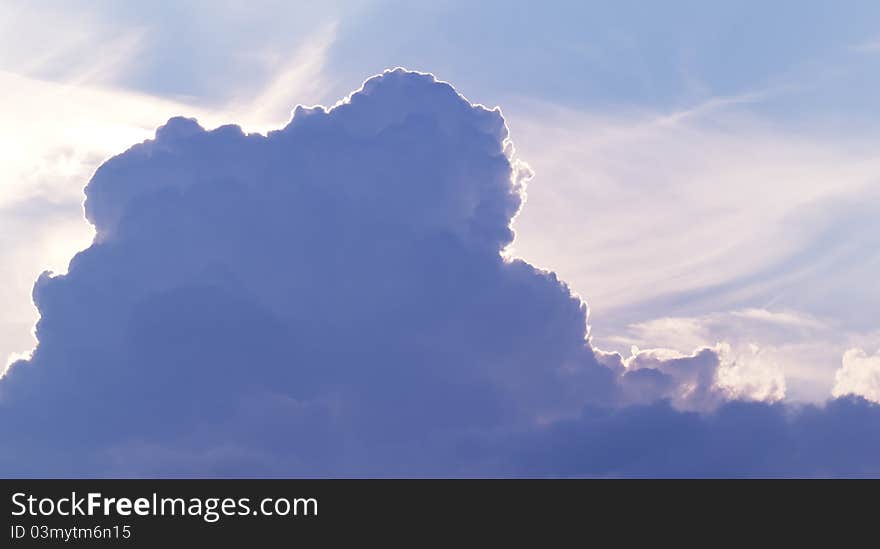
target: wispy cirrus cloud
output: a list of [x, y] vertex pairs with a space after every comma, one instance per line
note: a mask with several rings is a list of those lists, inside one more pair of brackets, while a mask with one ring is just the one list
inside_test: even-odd
[[[879, 143], [864, 135], [842, 136], [795, 130], [769, 117], [758, 108], [769, 97], [789, 92], [785, 86], [774, 92], [715, 99], [672, 114], [645, 112], [592, 113], [525, 101], [513, 106], [513, 130], [519, 148], [536, 171], [526, 209], [516, 220], [517, 237], [511, 252], [557, 270], [590, 302], [596, 342], [603, 348], [656, 347], [684, 350], [730, 342], [736, 353], [757, 364], [766, 359], [768, 371], [783, 370], [789, 380], [789, 397], [820, 401], [828, 397], [842, 354], [856, 342], [870, 341], [872, 315], [880, 300], [871, 281], [878, 261], [876, 237], [877, 202], [871, 200], [880, 170]], [[752, 345], [762, 350], [751, 357]]]
[[859, 43], [854, 46], [852, 46], [852, 50], [862, 53], [866, 53], [871, 54], [880, 53], [880, 38]]

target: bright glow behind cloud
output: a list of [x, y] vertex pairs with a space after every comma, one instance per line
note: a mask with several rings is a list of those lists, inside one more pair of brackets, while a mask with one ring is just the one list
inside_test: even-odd
[[[86, 52], [104, 37], [78, 33], [56, 36], [54, 46], [39, 60], [15, 67], [23, 73], [0, 70], [0, 85], [5, 93], [0, 109], [0, 166], [0, 225], [5, 236], [0, 242], [0, 298], [5, 305], [0, 314], [0, 364], [9, 356], [16, 357], [34, 344], [30, 329], [37, 317], [30, 298], [34, 276], [46, 269], [63, 274], [73, 253], [87, 246], [92, 237], [91, 227], [82, 219], [82, 187], [102, 162], [129, 144], [140, 142], [151, 136], [155, 127], [181, 111], [197, 115], [210, 128], [230, 118], [238, 119], [248, 131], [262, 131], [288, 120], [293, 99], [320, 101], [327, 88], [322, 72], [325, 55], [335, 36], [335, 25], [330, 24], [308, 38], [286, 67], [255, 100], [236, 99], [232, 104], [218, 107], [197, 106], [114, 87], [108, 83], [133, 62], [137, 53], [138, 33], [101, 43], [109, 55], [87, 56], [95, 62], [66, 68], [62, 80], [54, 81], [25, 74], [55, 68], [71, 50]], [[9, 17], [5, 21], [7, 27], [22, 21]], [[68, 21], [61, 28], [78, 29]], [[15, 37], [11, 34], [3, 35], [8, 41]], [[14, 60], [5, 59], [7, 67]]]

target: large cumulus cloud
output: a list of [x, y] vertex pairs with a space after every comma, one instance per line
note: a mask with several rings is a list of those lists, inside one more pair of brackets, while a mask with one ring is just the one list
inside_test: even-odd
[[[397, 70], [375, 77], [333, 109], [298, 107], [287, 127], [262, 137], [229, 125], [207, 132], [192, 119], [173, 118], [149, 140], [104, 163], [87, 186], [86, 214], [97, 230], [94, 243], [74, 258], [66, 276], [42, 275], [34, 287], [39, 345], [30, 359], [14, 365], [0, 383], [0, 466], [6, 475], [227, 475], [667, 474], [782, 474], [797, 456], [798, 472], [837, 473], [876, 471], [871, 441], [850, 445], [848, 461], [813, 461], [798, 450], [824, 429], [855, 420], [869, 437], [880, 416], [875, 405], [850, 400], [805, 412], [757, 402], [734, 402], [717, 384], [721, 358], [712, 348], [684, 357], [645, 352], [626, 360], [590, 347], [585, 306], [555, 275], [501, 254], [513, 237], [509, 223], [521, 205], [528, 169], [516, 160], [501, 112], [473, 105], [433, 76]], [[729, 437], [742, 442], [737, 459], [716, 460]], [[752, 428], [767, 436], [745, 437]]]

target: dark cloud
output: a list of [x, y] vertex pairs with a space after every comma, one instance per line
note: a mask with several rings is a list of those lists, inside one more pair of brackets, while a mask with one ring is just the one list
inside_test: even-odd
[[[711, 385], [719, 358], [709, 349], [688, 357], [640, 356], [627, 367], [619, 356], [594, 351], [587, 340], [586, 308], [555, 275], [500, 255], [512, 238], [509, 222], [520, 207], [528, 171], [515, 161], [501, 112], [471, 105], [450, 86], [427, 75], [395, 70], [374, 78], [334, 110], [297, 108], [289, 126], [265, 136], [244, 134], [236, 125], [205, 132], [193, 119], [173, 118], [149, 140], [104, 163], [87, 187], [86, 216], [96, 226], [96, 242], [75, 257], [66, 276], [42, 275], [35, 285], [39, 345], [31, 359], [14, 365], [0, 385], [0, 465], [5, 475], [198, 475], [735, 474], [803, 472], [859, 472], [872, 442], [849, 442], [850, 460], [822, 461], [798, 452], [825, 431], [837, 433], [840, 420], [864, 422], [877, 415], [876, 407], [848, 401], [787, 417], [787, 408], [751, 403], [722, 404], [712, 413], [679, 412], [720, 405]], [[730, 445], [742, 444], [723, 461], [717, 457]]]
[[[824, 406], [807, 405], [796, 408], [777, 403], [729, 402], [710, 413], [680, 412], [666, 402], [614, 409], [587, 407], [580, 418], [566, 420], [496, 443], [504, 449], [514, 474], [546, 476], [733, 477], [775, 477], [878, 476], [880, 469], [876, 457], [880, 451], [880, 408], [862, 399], [849, 398], [830, 401]], [[490, 453], [499, 454], [498, 449], [492, 445]]]

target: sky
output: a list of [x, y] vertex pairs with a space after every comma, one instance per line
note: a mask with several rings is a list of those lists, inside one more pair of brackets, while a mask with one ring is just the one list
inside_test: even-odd
[[[873, 2], [667, 2], [549, 2], [537, 8], [530, 2], [155, 2], [148, 7], [104, 1], [58, 3], [3, 1], [0, 7], [0, 274], [0, 355], [14, 363], [0, 382], [5, 447], [0, 460], [8, 474], [117, 475], [628, 475], [743, 476], [875, 474], [880, 395], [880, 286], [880, 168], [877, 97], [880, 70], [880, 8]], [[28, 423], [40, 432], [68, 434], [25, 443], [20, 435]], [[71, 457], [59, 464], [51, 444], [62, 444]], [[106, 410], [139, 405], [109, 421]], [[81, 410], [61, 420], [56, 412], [64, 405]], [[821, 441], [841, 437], [836, 454]]]

